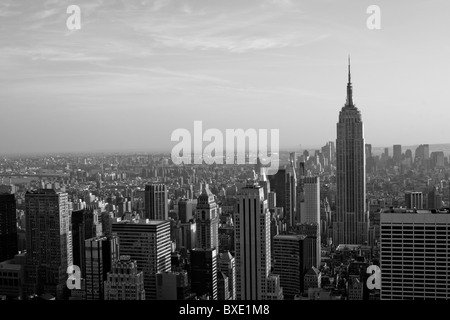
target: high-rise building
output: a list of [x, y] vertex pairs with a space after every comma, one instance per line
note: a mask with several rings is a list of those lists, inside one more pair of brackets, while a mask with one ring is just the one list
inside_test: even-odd
[[432, 187], [430, 191], [429, 189], [428, 195], [428, 199], [427, 208], [430, 209], [439, 209], [443, 207], [443, 197], [441, 193], [440, 194], [438, 190], [436, 187]]
[[197, 199], [193, 200], [189, 199], [181, 199], [178, 203], [178, 212], [179, 220], [183, 223], [187, 223], [191, 220], [193, 219], [193, 212], [194, 212], [197, 205]]
[[[143, 218], [154, 220], [168, 220], [168, 191], [166, 185], [158, 183], [154, 183], [145, 186], [145, 194], [144, 203], [145, 209]], [[148, 295], [148, 293], [145, 294]]]
[[85, 240], [91, 238], [96, 237], [101, 228], [101, 227], [97, 220], [93, 209], [82, 209], [80, 210], [72, 211], [71, 219], [72, 231], [72, 244], [73, 264], [77, 266], [81, 269], [82, 278], [86, 277], [85, 276]]
[[73, 264], [72, 259], [72, 243], [70, 227], [70, 216], [68, 206], [68, 194], [50, 189], [41, 189], [34, 191], [27, 191], [25, 195], [26, 237], [27, 248], [26, 267], [26, 295], [49, 293], [58, 299], [64, 299], [68, 293], [66, 284], [67, 278], [67, 268]]
[[278, 290], [278, 287], [268, 287], [271, 267], [270, 226], [270, 213], [268, 209], [267, 201], [264, 197], [264, 193], [263, 188], [256, 184], [250, 184], [242, 188], [238, 197], [237, 210], [235, 214], [235, 242], [236, 266], [237, 300], [263, 300], [274, 296], [278, 297], [280, 292], [271, 292], [271, 289]]
[[236, 270], [235, 259], [228, 250], [224, 252], [219, 254], [218, 263], [218, 270], [226, 275], [228, 279], [228, 289], [230, 293], [229, 295], [229, 299], [232, 300], [236, 300]]
[[145, 300], [144, 277], [143, 272], [138, 270], [136, 260], [131, 260], [129, 256], [122, 255], [119, 259], [114, 260], [110, 272], [107, 273], [107, 278], [104, 285], [105, 289], [104, 300]]
[[367, 240], [369, 223], [366, 208], [366, 186], [364, 130], [360, 112], [354, 104], [349, 60], [348, 80], [347, 89], [347, 100], [339, 115], [339, 121], [337, 124], [337, 138], [336, 142], [337, 156], [337, 184], [336, 213], [335, 220], [333, 224], [333, 242], [336, 244], [364, 244]]
[[195, 248], [190, 251], [191, 277], [191, 291], [199, 296], [208, 296], [212, 300], [217, 300], [218, 298], [217, 264], [217, 259], [218, 253], [216, 248]]
[[446, 210], [441, 211], [422, 210], [416, 211], [407, 209], [386, 209], [380, 216], [381, 231], [380, 254], [381, 284], [381, 300], [438, 299], [450, 299], [450, 278], [448, 274], [448, 264], [450, 260], [450, 212]]
[[372, 156], [372, 145], [370, 144], [365, 144], [365, 154], [366, 158], [371, 158]]
[[268, 192], [268, 208], [270, 209], [274, 209], [276, 206], [276, 193], [274, 192]]
[[319, 224], [315, 223], [306, 223], [302, 224], [297, 224], [295, 230], [296, 234], [301, 235], [305, 235], [308, 237], [304, 240], [305, 250], [305, 256], [304, 258], [308, 260], [308, 265], [314, 266], [319, 268], [321, 264], [321, 243], [320, 228]]
[[402, 146], [400, 145], [393, 145], [393, 159], [395, 164], [397, 165], [401, 163], [402, 157]]
[[218, 207], [216, 203], [214, 195], [211, 192], [207, 184], [202, 184], [202, 189], [201, 193], [199, 197], [196, 212], [196, 237], [197, 235], [196, 246], [198, 248], [214, 248], [218, 249], [219, 243], [218, 231], [219, 225], [219, 220]]
[[0, 194], [0, 262], [8, 260], [13, 259], [18, 252], [18, 239], [16, 223], [16, 202], [14, 194], [5, 194]]
[[320, 178], [317, 176], [313, 177], [302, 177], [303, 193], [303, 200], [304, 204], [301, 209], [300, 219], [300, 223], [320, 223]]
[[290, 167], [286, 169], [279, 169], [275, 175], [270, 175], [269, 179], [272, 190], [276, 192], [276, 200], [277, 206], [283, 208], [285, 220], [289, 227], [293, 226], [295, 223], [295, 209], [296, 205], [294, 201], [295, 201], [296, 197], [296, 177]]
[[184, 300], [190, 298], [190, 290], [188, 273], [185, 271], [180, 271], [178, 272], [173, 271], [169, 272], [162, 272], [157, 274], [157, 281], [158, 291], [157, 300]]
[[441, 169], [445, 167], [445, 156], [443, 151], [434, 151], [436, 152], [431, 152], [430, 158], [431, 164], [430, 162], [431, 169]]
[[405, 194], [405, 205], [407, 209], [423, 209], [423, 196], [422, 192], [408, 191], [406, 191]]
[[429, 145], [430, 144], [424, 144], [423, 146], [424, 154], [423, 152], [424, 156], [424, 159], [427, 160], [430, 158]]
[[119, 258], [119, 242], [117, 237], [113, 236], [109, 237], [95, 237], [85, 240], [85, 282], [86, 300], [103, 300], [105, 295], [104, 284], [107, 279], [107, 275], [111, 270], [113, 262]]
[[284, 234], [282, 235], [275, 235], [273, 243], [274, 245], [273, 250], [274, 272], [280, 276], [280, 284], [283, 289], [283, 293], [286, 299], [293, 299], [295, 295], [303, 292], [304, 286], [304, 277], [307, 271], [313, 266], [310, 249], [307, 244], [308, 240], [306, 235], [290, 235]]
[[146, 300], [155, 300], [157, 296], [156, 274], [159, 272], [166, 272], [171, 271], [171, 252], [170, 229], [170, 221], [141, 219], [141, 220], [122, 221], [112, 224], [112, 233], [119, 237], [119, 247], [121, 255], [129, 255], [132, 260], [136, 260], [138, 269], [144, 271], [144, 280]]

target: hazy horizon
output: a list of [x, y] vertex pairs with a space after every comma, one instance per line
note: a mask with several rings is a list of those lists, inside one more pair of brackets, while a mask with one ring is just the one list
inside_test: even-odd
[[[347, 56], [351, 54], [354, 100], [363, 117], [365, 142], [377, 146], [432, 144], [445, 140], [443, 128], [447, 127], [449, 97], [447, 93], [450, 77], [448, 12], [450, 4], [444, 0], [424, 1], [376, 1], [381, 10], [381, 30], [367, 29], [368, 8], [373, 2], [350, 0], [341, 1], [245, 0], [133, 0], [23, 1], [3, 0], [0, 4], [0, 94], [2, 118], [0, 128], [0, 154], [94, 152], [89, 150], [170, 150], [176, 143], [169, 140], [174, 129], [185, 128], [193, 132], [193, 121], [202, 120], [204, 129], [280, 129], [280, 149], [303, 149], [313, 146], [321, 147], [328, 141], [335, 141], [339, 111], [345, 103], [347, 76]], [[68, 30], [66, 8], [74, 3], [81, 8], [81, 30]]]

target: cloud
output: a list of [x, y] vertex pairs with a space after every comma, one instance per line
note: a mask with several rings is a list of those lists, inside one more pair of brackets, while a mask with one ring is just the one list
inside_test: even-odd
[[61, 10], [58, 8], [52, 8], [54, 9], [50, 9], [36, 12], [34, 15], [34, 17], [40, 20], [45, 19], [49, 17], [58, 13], [61, 13]]

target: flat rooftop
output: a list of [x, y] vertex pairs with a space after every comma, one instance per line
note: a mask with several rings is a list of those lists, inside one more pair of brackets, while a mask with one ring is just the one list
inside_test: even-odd
[[140, 225], [160, 225], [169, 222], [169, 220], [158, 220], [142, 219], [138, 219], [140, 220], [134, 219], [136, 220], [123, 220], [115, 222], [112, 223], [115, 224], [121, 224]]
[[380, 209], [380, 213], [394, 213], [399, 214], [397, 213], [414, 214], [449, 214], [450, 212], [450, 208], [430, 209], [415, 209], [399, 208], [395, 208], [391, 207], [389, 208], [384, 208]]

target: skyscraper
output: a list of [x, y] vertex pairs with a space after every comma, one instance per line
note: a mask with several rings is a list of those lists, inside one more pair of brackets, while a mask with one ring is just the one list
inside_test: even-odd
[[448, 265], [450, 257], [450, 243], [449, 239], [450, 221], [450, 212], [446, 210], [441, 212], [437, 211], [423, 210], [417, 211], [406, 209], [386, 209], [380, 216], [381, 229], [380, 256], [381, 282], [381, 300], [426, 299], [450, 299], [450, 279], [448, 275]]
[[96, 237], [99, 224], [98, 221], [96, 222], [94, 218], [94, 209], [80, 209], [72, 212], [71, 218], [72, 232], [72, 244], [73, 264], [80, 267], [83, 279], [85, 276], [85, 240], [91, 238]]
[[219, 242], [218, 233], [219, 221], [218, 208], [214, 196], [211, 192], [207, 184], [202, 184], [202, 188], [201, 193], [198, 199], [197, 207], [196, 212], [196, 236], [197, 234], [196, 247], [199, 248], [214, 248], [218, 249]]
[[138, 270], [136, 261], [131, 260], [129, 256], [123, 256], [118, 259], [113, 261], [111, 271], [107, 273], [107, 278], [104, 285], [105, 289], [104, 300], [145, 300], [145, 294], [143, 272]]
[[144, 280], [146, 300], [155, 300], [157, 296], [156, 273], [171, 271], [171, 253], [170, 230], [170, 221], [144, 220], [144, 219], [139, 220], [124, 221], [112, 224], [112, 233], [119, 237], [119, 247], [121, 255], [129, 255], [132, 260], [136, 260], [138, 269], [144, 271]]
[[303, 204], [301, 210], [300, 219], [299, 223], [320, 223], [320, 177], [317, 176], [313, 177], [302, 177], [303, 195]]
[[218, 263], [218, 270], [226, 275], [228, 279], [228, 288], [230, 292], [230, 300], [236, 300], [236, 270], [235, 259], [228, 250], [224, 252], [219, 254]]
[[304, 277], [307, 270], [313, 266], [310, 249], [307, 244], [308, 240], [306, 235], [276, 235], [273, 242], [274, 244], [273, 252], [274, 264], [274, 273], [279, 274], [281, 286], [283, 289], [283, 293], [286, 299], [293, 299], [295, 295], [303, 292], [304, 284]]
[[67, 268], [72, 264], [72, 249], [70, 225], [70, 218], [68, 206], [68, 197], [67, 193], [57, 192], [52, 189], [40, 189], [36, 191], [28, 191], [25, 195], [26, 233], [27, 250], [26, 275], [26, 294], [36, 294], [49, 293], [56, 297], [56, 299], [64, 299], [66, 292]]
[[119, 245], [118, 238], [114, 236], [109, 237], [95, 237], [85, 240], [85, 278], [86, 300], [103, 300], [105, 295], [104, 287], [104, 283], [107, 279], [107, 275], [111, 270], [113, 261], [117, 260], [119, 257]]
[[401, 163], [402, 157], [402, 146], [400, 145], [393, 145], [393, 159], [395, 164], [397, 165]]
[[0, 194], [0, 262], [11, 259], [18, 253], [18, 243], [16, 221], [16, 202], [14, 194]]
[[371, 158], [372, 156], [372, 145], [370, 144], [365, 144], [365, 154], [366, 158]]
[[217, 300], [218, 296], [217, 261], [218, 251], [214, 248], [195, 248], [190, 251], [191, 275], [191, 291], [199, 296], [207, 295], [212, 300]]
[[[279, 296], [279, 287], [269, 287], [268, 283], [270, 275], [271, 263], [270, 228], [270, 213], [268, 209], [267, 201], [264, 197], [264, 192], [262, 187], [254, 183], [242, 188], [238, 198], [237, 211], [235, 214], [235, 231], [237, 295], [237, 300], [263, 300], [273, 296]], [[271, 282], [279, 283], [276, 280]], [[271, 292], [276, 289], [278, 292]]]
[[183, 300], [188, 299], [192, 296], [190, 293], [190, 289], [188, 273], [185, 271], [172, 271], [170, 272], [161, 272], [157, 274], [158, 300]]
[[276, 200], [277, 206], [283, 208], [285, 220], [289, 228], [295, 224], [295, 212], [296, 203], [292, 201], [296, 201], [296, 188], [297, 182], [295, 173], [290, 165], [287, 169], [279, 169], [275, 175], [270, 175], [269, 179], [272, 190], [276, 192]]
[[367, 241], [368, 225], [368, 216], [366, 212], [366, 199], [365, 154], [364, 131], [360, 112], [354, 104], [350, 68], [350, 60], [349, 58], [347, 93], [347, 100], [339, 115], [339, 121], [337, 124], [337, 138], [336, 142], [337, 158], [337, 184], [336, 213], [335, 220], [333, 224], [333, 242], [336, 244], [362, 244]]
[[405, 194], [405, 205], [407, 209], [422, 209], [423, 207], [423, 194], [422, 192], [412, 191], [406, 191]]
[[168, 220], [168, 193], [166, 185], [158, 183], [153, 183], [145, 186], [145, 194], [144, 203], [145, 209], [144, 214], [144, 218], [154, 220]]

